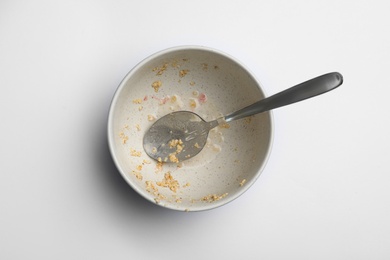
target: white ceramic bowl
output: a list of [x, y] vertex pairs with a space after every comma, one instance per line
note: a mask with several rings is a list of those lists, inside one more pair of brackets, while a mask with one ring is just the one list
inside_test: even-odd
[[207, 146], [195, 157], [178, 164], [159, 164], [148, 157], [143, 150], [142, 141], [145, 132], [155, 120], [168, 113], [179, 110], [187, 110], [196, 112], [206, 120], [210, 120], [237, 110], [264, 98], [264, 94], [258, 81], [243, 65], [231, 56], [213, 49], [197, 46], [182, 46], [161, 51], [145, 59], [129, 72], [118, 87], [111, 104], [108, 121], [108, 138], [110, 151], [118, 170], [131, 187], [146, 199], [161, 206], [180, 211], [197, 211], [215, 208], [233, 200], [246, 191], [258, 178], [265, 165], [271, 149], [273, 126], [271, 114], [267, 112], [252, 117], [231, 122], [227, 125], [213, 129], [210, 133]]

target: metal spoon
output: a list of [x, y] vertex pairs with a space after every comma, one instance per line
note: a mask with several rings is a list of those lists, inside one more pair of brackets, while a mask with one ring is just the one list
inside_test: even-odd
[[333, 72], [314, 78], [259, 101], [242, 109], [210, 122], [207, 122], [198, 115], [192, 112], [186, 111], [180, 111], [171, 113], [157, 120], [144, 135], [143, 144], [145, 152], [153, 159], [163, 162], [180, 162], [193, 157], [202, 150], [206, 143], [209, 131], [220, 124], [250, 116], [294, 103], [325, 93], [338, 87], [344, 82], [341, 73]]

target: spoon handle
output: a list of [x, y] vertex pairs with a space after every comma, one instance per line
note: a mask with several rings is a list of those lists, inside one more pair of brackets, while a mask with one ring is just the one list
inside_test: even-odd
[[225, 121], [228, 122], [246, 117], [267, 111], [284, 106], [307, 99], [327, 92], [336, 88], [343, 83], [343, 76], [337, 72], [333, 72], [309, 80], [266, 98], [244, 108], [232, 113], [225, 116]]

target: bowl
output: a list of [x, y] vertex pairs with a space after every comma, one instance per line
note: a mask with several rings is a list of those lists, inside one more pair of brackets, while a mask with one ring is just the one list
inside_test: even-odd
[[251, 104], [265, 97], [264, 93], [259, 82], [247, 68], [236, 59], [218, 50], [201, 46], [180, 46], [161, 51], [143, 60], [125, 76], [114, 95], [110, 108], [108, 119], [108, 143], [113, 160], [124, 180], [137, 192], [147, 200], [160, 206], [179, 211], [199, 211], [213, 209], [232, 201], [245, 192], [259, 178], [269, 156], [272, 142], [273, 124], [271, 113], [267, 112], [221, 125], [210, 131], [206, 147], [198, 155], [179, 163], [162, 163], [150, 159], [144, 151], [142, 141], [145, 132], [157, 119], [173, 111], [187, 110], [197, 113], [207, 121], [215, 119]]

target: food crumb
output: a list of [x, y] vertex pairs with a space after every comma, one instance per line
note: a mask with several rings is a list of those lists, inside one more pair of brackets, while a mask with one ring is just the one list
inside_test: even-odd
[[198, 97], [199, 102], [200, 104], [204, 104], [207, 100], [207, 96], [203, 93], [200, 93]]
[[189, 84], [191, 85], [189, 86], [194, 86], [196, 83], [193, 81], [192, 80]]
[[163, 170], [163, 166], [164, 162], [160, 161], [158, 161], [156, 165], [156, 173], [161, 172]]
[[162, 86], [162, 82], [160, 81], [156, 81], [152, 83], [152, 87], [153, 87], [156, 93], [158, 92], [160, 87]]
[[207, 71], [208, 67], [208, 65], [209, 64], [205, 63], [200, 64], [202, 65], [202, 69], [205, 71]]
[[156, 182], [157, 185], [161, 187], [166, 187], [170, 189], [171, 191], [176, 192], [179, 187], [179, 184], [177, 180], [175, 180], [171, 174], [171, 172], [168, 172], [164, 174], [164, 177], [162, 181], [158, 182]]
[[168, 67], [168, 63], [164, 63], [162, 67], [157, 67], [153, 69], [153, 71], [157, 71], [156, 74], [157, 75], [162, 75], [167, 68]]
[[131, 156], [140, 157], [141, 157], [141, 151], [137, 151], [134, 149], [130, 149], [130, 152]]
[[128, 140], [129, 139], [127, 135], [125, 135], [122, 131], [119, 135], [119, 136], [122, 140], [122, 143], [125, 144], [126, 144], [126, 143]]
[[214, 202], [222, 199], [228, 195], [228, 193], [225, 193], [221, 195], [213, 194], [208, 195], [202, 198], [201, 200], [205, 202]]
[[132, 172], [138, 180], [142, 180], [143, 178], [142, 174], [141, 173], [136, 171], [132, 171]]
[[138, 109], [140, 112], [143, 108], [143, 106], [139, 106]]
[[182, 152], [184, 146], [182, 140], [180, 139], [172, 139], [172, 140], [168, 142], [169, 147], [172, 148], [176, 148], [176, 150], [175, 152], [170, 154], [169, 157], [170, 162], [179, 163], [179, 161], [176, 155]]
[[142, 103], [142, 99], [134, 99], [132, 102], [135, 104], [141, 104]]
[[137, 130], [138, 131], [142, 130], [141, 129], [139, 124], [136, 124], [135, 126]]
[[151, 164], [151, 161], [149, 160], [144, 159], [142, 163], [143, 165], [146, 164]]
[[177, 158], [175, 153], [173, 153], [169, 155], [169, 160], [174, 163], [178, 163], [179, 162], [178, 158]]
[[135, 168], [139, 171], [141, 171], [143, 167], [142, 165], [139, 165]]
[[183, 143], [181, 139], [173, 139], [168, 143], [171, 149], [172, 148], [173, 148], [177, 146], [178, 145], [182, 145]]
[[189, 103], [190, 108], [193, 110], [197, 107], [197, 105], [198, 101], [196, 99], [190, 98]]
[[179, 72], [179, 76], [182, 77], [186, 76], [189, 71], [190, 70], [180, 70]]
[[149, 114], [147, 117], [148, 119], [148, 121], [153, 121], [157, 118], [154, 116]]
[[246, 179], [243, 179], [240, 183], [239, 185], [242, 187], [246, 182]]
[[154, 185], [152, 181], [145, 181], [146, 186], [146, 190], [150, 193], [151, 193], [156, 196], [158, 195], [158, 190], [156, 186]]

